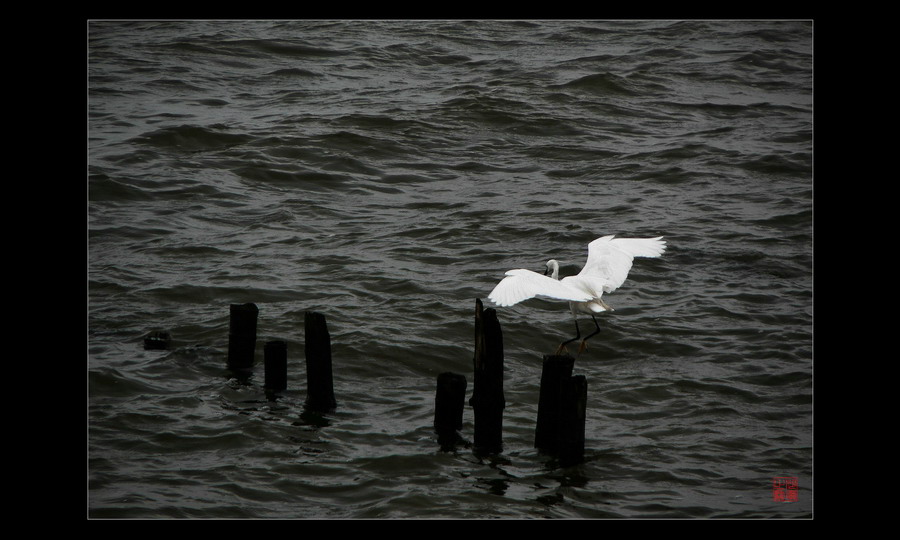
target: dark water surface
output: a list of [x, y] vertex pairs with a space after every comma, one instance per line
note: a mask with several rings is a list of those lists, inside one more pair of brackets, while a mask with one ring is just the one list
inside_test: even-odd
[[[801, 21], [240, 21], [150, 22], [97, 21], [88, 23], [89, 91], [88, 516], [100, 518], [791, 518], [812, 516], [812, 23]], [[448, 370], [466, 375], [472, 388], [474, 307], [511, 268], [541, 269], [548, 257], [561, 260], [563, 276], [579, 271], [589, 241], [606, 234], [666, 237], [670, 250], [659, 260], [638, 259], [624, 287], [605, 298], [617, 311], [602, 318], [603, 330], [574, 366], [588, 381], [585, 463], [563, 469], [532, 447], [542, 358], [574, 330], [565, 304], [537, 300], [497, 311], [504, 333], [506, 410], [501, 454], [481, 457], [465, 447], [442, 453], [432, 427], [436, 375]], [[332, 334], [336, 412], [316, 418], [305, 413], [304, 312], [325, 313]], [[243, 385], [225, 370], [230, 303], [259, 305], [256, 373]], [[289, 388], [274, 402], [262, 390], [262, 343], [276, 338], [288, 342]], [[798, 501], [774, 502], [773, 477], [797, 477]], [[167, 351], [143, 350], [143, 336], [155, 329], [169, 330], [174, 341]], [[472, 409], [465, 407], [463, 435], [472, 438]]]

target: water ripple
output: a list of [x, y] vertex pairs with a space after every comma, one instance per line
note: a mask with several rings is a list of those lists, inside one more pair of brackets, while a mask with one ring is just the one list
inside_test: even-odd
[[[90, 21], [89, 26], [88, 302], [89, 514], [101, 518], [415, 518], [724, 518], [812, 516], [812, 23], [801, 21], [359, 21]], [[442, 453], [432, 431], [435, 377], [446, 370], [466, 374], [471, 394], [474, 306], [510, 268], [540, 269], [548, 257], [560, 259], [564, 276], [579, 272], [589, 241], [601, 235], [666, 236], [670, 248], [661, 260], [636, 260], [626, 285], [607, 299], [617, 310], [601, 318], [601, 333], [575, 363], [589, 383], [585, 463], [564, 469], [533, 447], [542, 358], [576, 330], [564, 305], [540, 300], [499, 311], [505, 354], [504, 450], [496, 456], [477, 456], [466, 446]], [[258, 303], [258, 341], [284, 340], [289, 354], [289, 388], [274, 400], [264, 391], [261, 342], [252, 378], [242, 381], [226, 371], [229, 303]], [[332, 340], [338, 410], [322, 416], [305, 412], [304, 312], [325, 312]], [[780, 505], [772, 501], [771, 477], [786, 475], [800, 478], [800, 502]], [[143, 336], [159, 328], [173, 334], [170, 351], [143, 350]], [[474, 413], [466, 406], [462, 435], [471, 440]]]

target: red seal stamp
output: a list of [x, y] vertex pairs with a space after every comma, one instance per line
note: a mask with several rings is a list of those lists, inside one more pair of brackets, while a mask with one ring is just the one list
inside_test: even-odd
[[797, 477], [773, 477], [773, 500], [776, 502], [798, 502], [798, 481]]

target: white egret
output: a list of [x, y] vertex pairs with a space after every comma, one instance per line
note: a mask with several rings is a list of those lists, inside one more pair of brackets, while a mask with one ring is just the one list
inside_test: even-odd
[[582, 340], [579, 350], [579, 355], [587, 347], [586, 341], [601, 330], [594, 314], [614, 310], [602, 300], [603, 293], [611, 293], [624, 283], [635, 257], [660, 257], [667, 247], [663, 237], [649, 238], [616, 238], [613, 234], [596, 239], [588, 244], [588, 259], [579, 274], [559, 279], [559, 263], [553, 259], [546, 262], [547, 270], [542, 274], [526, 269], [516, 269], [506, 272], [505, 276], [487, 297], [497, 306], [507, 307], [531, 298], [538, 297], [569, 301], [570, 310], [575, 320], [576, 336], [562, 343], [557, 350], [556, 355], [566, 350], [566, 345], [579, 339], [578, 314], [589, 314], [597, 329]]

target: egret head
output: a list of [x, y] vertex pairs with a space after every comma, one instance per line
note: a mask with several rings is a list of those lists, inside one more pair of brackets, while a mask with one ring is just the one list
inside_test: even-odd
[[554, 279], [558, 279], [559, 263], [554, 259], [549, 259], [546, 264], [546, 269], [544, 273], [545, 276], [550, 276]]

